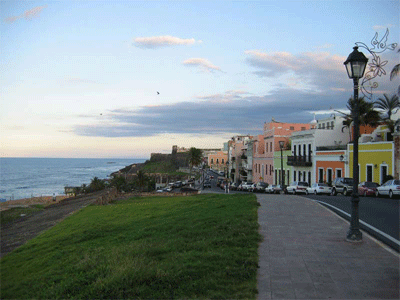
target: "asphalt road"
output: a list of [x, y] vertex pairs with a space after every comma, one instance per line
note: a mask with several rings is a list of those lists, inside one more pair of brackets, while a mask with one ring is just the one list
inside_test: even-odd
[[[364, 222], [374, 227], [398, 241], [400, 240], [400, 208], [400, 198], [395, 199], [371, 197], [360, 197], [359, 208], [359, 219]], [[345, 196], [338, 194], [337, 196], [317, 195], [318, 196], [312, 195], [304, 196], [310, 199], [321, 201], [337, 208], [351, 215], [351, 196]], [[381, 236], [376, 232], [372, 232], [360, 223], [361, 227], [386, 243], [398, 250], [399, 248], [392, 244]], [[332, 209], [331, 207], [327, 206], [328, 208]]]

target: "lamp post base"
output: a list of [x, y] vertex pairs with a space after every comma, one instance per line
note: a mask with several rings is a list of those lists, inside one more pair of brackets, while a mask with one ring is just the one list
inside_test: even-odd
[[349, 230], [346, 237], [346, 241], [356, 243], [361, 243], [362, 241], [362, 232], [358, 229], [349, 229]]

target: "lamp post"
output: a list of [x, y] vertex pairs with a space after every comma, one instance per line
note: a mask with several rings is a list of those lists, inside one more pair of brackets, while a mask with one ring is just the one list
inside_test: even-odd
[[348, 74], [349, 78], [353, 79], [354, 91], [354, 103], [355, 101], [354, 109], [352, 113], [353, 117], [354, 134], [353, 135], [353, 185], [352, 200], [351, 222], [349, 230], [347, 234], [346, 240], [352, 242], [362, 242], [362, 235], [359, 224], [359, 211], [358, 207], [359, 205], [358, 184], [359, 180], [358, 157], [359, 122], [359, 108], [358, 91], [359, 87], [358, 85], [359, 79], [363, 77], [368, 60], [363, 53], [358, 51], [358, 47], [354, 47], [352, 52], [344, 63]]
[[281, 179], [280, 177], [281, 181], [280, 183], [281, 185], [282, 190], [283, 188], [284, 183], [283, 166], [283, 153], [282, 151], [284, 147], [284, 141], [279, 141], [279, 144], [281, 152]]

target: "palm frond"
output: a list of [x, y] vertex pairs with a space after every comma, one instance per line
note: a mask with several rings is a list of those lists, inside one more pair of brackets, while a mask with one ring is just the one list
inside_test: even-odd
[[398, 65], [395, 65], [391, 71], [390, 76], [390, 80], [392, 80], [397, 76], [400, 74], [400, 64], [396, 64]]

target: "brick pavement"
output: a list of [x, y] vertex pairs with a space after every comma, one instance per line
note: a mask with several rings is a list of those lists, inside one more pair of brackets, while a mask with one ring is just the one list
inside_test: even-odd
[[387, 250], [363, 232], [363, 243], [350, 243], [344, 240], [349, 227], [349, 223], [319, 204], [301, 196], [289, 195], [278, 195], [258, 194], [257, 198], [261, 205], [258, 212], [260, 229], [263, 239], [259, 249], [258, 299], [399, 299], [399, 255]]

